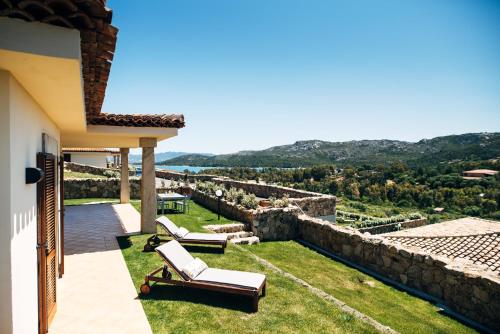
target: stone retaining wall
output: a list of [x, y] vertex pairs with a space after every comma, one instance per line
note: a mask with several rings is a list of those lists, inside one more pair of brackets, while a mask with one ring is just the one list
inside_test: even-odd
[[[104, 176], [106, 172], [111, 171], [120, 173], [120, 170], [115, 168], [105, 168], [86, 165], [76, 163], [72, 162], [64, 162], [64, 168], [71, 171], [83, 173], [87, 173], [91, 174]], [[130, 176], [134, 176], [136, 171], [130, 170], [129, 173]]]
[[[242, 207], [226, 201], [221, 199], [221, 205], [220, 207], [222, 215], [230, 219], [234, 220], [248, 224], [252, 223], [253, 219], [253, 210], [249, 210]], [[206, 194], [196, 190], [192, 190], [192, 200], [206, 208], [216, 213], [218, 212], [218, 199], [214, 196], [210, 196]]]
[[333, 196], [323, 195], [318, 193], [310, 192], [291, 188], [273, 185], [263, 184], [258, 183], [254, 182], [238, 181], [227, 178], [213, 178], [212, 181], [216, 183], [224, 185], [228, 189], [231, 187], [242, 189], [248, 193], [253, 193], [258, 197], [267, 198], [271, 197], [280, 198], [285, 196], [289, 196], [291, 198], [300, 198], [311, 197], [326, 196], [336, 198]]
[[[296, 226], [297, 216], [301, 211], [297, 208], [290, 207], [288, 208], [264, 208], [260, 207], [254, 210], [247, 209], [236, 204], [221, 200], [221, 215], [226, 217], [246, 224], [248, 229], [251, 229], [254, 234], [262, 240], [289, 240], [294, 238], [297, 233]], [[218, 201], [215, 196], [211, 196], [196, 190], [192, 190], [192, 200], [214, 212], [218, 212]]]
[[[106, 179], [68, 179], [64, 180], [64, 198], [67, 199], [92, 198], [120, 198], [120, 178], [108, 178]], [[130, 197], [133, 199], [140, 199], [140, 178], [130, 178]]]
[[357, 229], [362, 233], [367, 232], [371, 234], [379, 234], [393, 232], [398, 230], [397, 227], [400, 223], [401, 229], [405, 229], [418, 227], [423, 226], [428, 224], [428, 220], [425, 218], [421, 218], [423, 219], [418, 219], [407, 221], [388, 224], [381, 225], [377, 226], [362, 228]]
[[188, 174], [174, 171], [164, 170], [156, 170], [156, 177], [165, 179], [169, 180], [184, 181], [186, 180], [186, 174], [188, 179], [189, 183], [194, 183], [197, 181], [204, 181], [202, 182], [214, 180], [213, 179], [217, 177], [213, 175], [203, 174]]
[[488, 272], [483, 268], [462, 260], [452, 260], [445, 257], [432, 255], [423, 252], [417, 248], [404, 247], [396, 243], [392, 243], [379, 236], [364, 235], [352, 228], [335, 225], [325, 221], [301, 214], [297, 219], [296, 225], [297, 237], [346, 259], [354, 262], [410, 287], [424, 292], [434, 297], [455, 311], [496, 331], [500, 330], [500, 277], [492, 272]]

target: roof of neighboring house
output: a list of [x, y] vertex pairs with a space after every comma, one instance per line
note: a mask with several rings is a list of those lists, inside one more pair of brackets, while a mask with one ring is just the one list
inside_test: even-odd
[[463, 173], [477, 174], [494, 175], [498, 173], [498, 171], [486, 169], [478, 169], [474, 170], [464, 171]]
[[427, 252], [452, 258], [458, 258], [469, 261], [475, 264], [482, 265], [486, 267], [490, 270], [500, 274], [500, 223], [477, 218], [468, 217], [460, 219], [389, 233], [382, 235], [385, 239], [402, 244], [402, 245], [416, 247]]
[[64, 148], [62, 149], [63, 153], [103, 153], [116, 154], [121, 153], [117, 150], [102, 148]]
[[[100, 124], [108, 116], [102, 116], [101, 111], [116, 44], [118, 29], [111, 24], [113, 11], [105, 6], [107, 0], [5, 0], [0, 2], [0, 16], [4, 16], [21, 19], [27, 21], [37, 21], [53, 25], [80, 30], [81, 40], [82, 72], [84, 87], [86, 116], [88, 124]], [[117, 122], [117, 124], [105, 124], [110, 125], [140, 127], [147, 125], [153, 127], [171, 127], [180, 128], [184, 127], [184, 120], [182, 116], [160, 115], [136, 115], [128, 116], [129, 122]], [[169, 117], [173, 117], [177, 120], [171, 123], [164, 120]], [[112, 119], [109, 123], [113, 123]]]

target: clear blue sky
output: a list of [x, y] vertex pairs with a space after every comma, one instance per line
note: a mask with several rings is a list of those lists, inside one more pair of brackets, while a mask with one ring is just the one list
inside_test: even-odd
[[260, 149], [305, 139], [337, 141], [387, 138], [413, 141], [442, 135], [487, 131], [500, 131], [500, 1], [464, 0], [367, 1], [357, 0], [163, 0], [134, 1], [110, 0], [107, 5], [114, 10], [113, 21], [120, 31], [103, 111], [117, 113], [184, 113], [187, 126], [179, 131], [179, 137], [161, 143], [157, 151], [178, 151], [224, 153], [247, 149]]

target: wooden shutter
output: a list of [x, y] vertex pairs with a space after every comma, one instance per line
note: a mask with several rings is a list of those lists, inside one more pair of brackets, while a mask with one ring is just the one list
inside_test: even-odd
[[45, 177], [38, 183], [37, 190], [38, 214], [38, 227], [37, 231], [38, 251], [38, 260], [39, 268], [38, 272], [39, 288], [39, 325], [40, 333], [46, 333], [48, 330], [48, 325], [55, 313], [56, 307], [56, 287], [57, 259], [56, 255], [57, 249], [57, 229], [56, 224], [57, 204], [56, 181], [56, 171], [57, 169], [55, 156], [51, 154], [39, 153], [37, 156], [37, 166], [44, 171]]

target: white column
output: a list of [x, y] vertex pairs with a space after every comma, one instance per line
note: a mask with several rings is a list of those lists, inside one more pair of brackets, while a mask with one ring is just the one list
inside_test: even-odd
[[128, 156], [129, 152], [129, 148], [120, 148], [121, 158], [121, 178], [120, 199], [120, 203], [129, 203], [130, 199], [130, 192], [129, 175]]
[[156, 147], [156, 138], [140, 138], [140, 145], [142, 148], [142, 166], [141, 189], [141, 233], [156, 233], [156, 227], [155, 222], [157, 211], [156, 191], [155, 168], [154, 147]]

